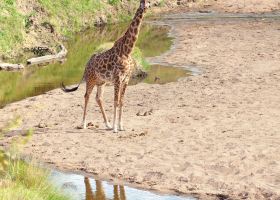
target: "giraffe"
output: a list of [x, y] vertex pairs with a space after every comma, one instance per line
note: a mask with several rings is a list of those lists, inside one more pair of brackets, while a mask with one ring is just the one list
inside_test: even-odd
[[[112, 48], [104, 52], [97, 54], [92, 55], [90, 59], [86, 65], [82, 80], [78, 85], [79, 86], [69, 89], [66, 88], [62, 82], [62, 90], [65, 92], [72, 92], [77, 90], [84, 79], [86, 82], [86, 92], [84, 96], [85, 101], [84, 105], [83, 122], [82, 128], [86, 129], [86, 121], [87, 107], [90, 95], [94, 87], [97, 86], [96, 100], [101, 110], [105, 125], [109, 129], [113, 129], [114, 134], [120, 131], [124, 131], [123, 122], [122, 120], [124, 95], [131, 75], [134, 64], [133, 60], [131, 56], [134, 47], [138, 37], [141, 25], [146, 9], [150, 7], [150, 3], [145, 0], [140, 0], [140, 5], [132, 21], [124, 35], [115, 42]], [[114, 108], [113, 127], [111, 127], [106, 114], [104, 110], [103, 104], [103, 100], [104, 86], [109, 82], [113, 83], [114, 87]]]

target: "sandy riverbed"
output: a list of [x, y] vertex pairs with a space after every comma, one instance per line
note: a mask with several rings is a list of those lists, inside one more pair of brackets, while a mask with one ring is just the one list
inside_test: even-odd
[[184, 5], [191, 9], [196, 9], [196, 8], [205, 10], [212, 10], [225, 12], [238, 13], [250, 13], [248, 12], [254, 13], [269, 12], [276, 11], [280, 9], [280, 4], [279, 0], [264, 0], [266, 1], [260, 0], [195, 0], [195, 2], [193, 2], [189, 0], [177, 0], [181, 2], [181, 6], [178, 6], [183, 8], [185, 6]]
[[[20, 115], [23, 119], [22, 129], [34, 127], [40, 123], [48, 126], [44, 128], [35, 128], [35, 133], [30, 143], [25, 146], [24, 153], [32, 156], [45, 163], [51, 163], [60, 169], [69, 170], [81, 170], [108, 179], [119, 182], [126, 182], [161, 191], [173, 191], [196, 195], [204, 199], [215, 198], [217, 193], [237, 199], [244, 197], [248, 199], [276, 199], [280, 197], [280, 91], [280, 23], [262, 19], [261, 21], [236, 21], [187, 23], [183, 21], [168, 22], [172, 27], [172, 34], [176, 37], [174, 49], [166, 54], [154, 59], [171, 65], [179, 65], [197, 64], [203, 73], [194, 77], [189, 77], [175, 83], [160, 85], [139, 84], [128, 88], [124, 117], [127, 131], [116, 134], [104, 129], [101, 115], [92, 95], [89, 111], [89, 119], [97, 128], [81, 130], [74, 128], [81, 123], [84, 90], [84, 84], [77, 93], [67, 94], [58, 89], [42, 95], [11, 104], [0, 110], [0, 124], [2, 125], [16, 115]], [[105, 94], [107, 112], [112, 118], [112, 87], [107, 87]], [[147, 116], [136, 116], [138, 112], [143, 113], [152, 109], [152, 114]]]

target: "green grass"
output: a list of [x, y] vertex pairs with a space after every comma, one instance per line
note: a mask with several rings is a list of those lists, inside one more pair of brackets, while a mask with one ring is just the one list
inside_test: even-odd
[[75, 33], [88, 27], [92, 27], [97, 16], [104, 15], [107, 19], [108, 23], [119, 21], [129, 21], [134, 13], [127, 10], [128, 7], [130, 11], [134, 11], [139, 2], [138, 0], [129, 0], [123, 3], [128, 5], [124, 8], [121, 4], [122, 0], [44, 0], [38, 0], [37, 2], [41, 8], [36, 10], [34, 10], [29, 13], [20, 14], [16, 4], [16, 0], [0, 0], [0, 55], [9, 55], [10, 52], [20, 48], [27, 34], [29, 29], [32, 25], [30, 18], [31, 16], [44, 15], [36, 19], [39, 20], [39, 26], [43, 26], [46, 24], [52, 25], [58, 34], [70, 37]]
[[49, 15], [47, 20], [50, 24], [54, 25], [55, 29], [60, 33], [65, 35], [69, 35], [80, 30], [89, 23], [93, 23], [93, 20], [96, 13], [104, 9], [106, 5], [103, 1], [97, 0], [59, 0], [55, 1], [51, 0], [38, 0], [42, 7], [47, 11]]
[[[47, 169], [41, 168], [32, 162], [28, 164], [20, 159], [19, 154], [14, 152], [19, 152], [20, 145], [26, 143], [32, 135], [32, 131], [28, 131], [24, 137], [18, 137], [12, 144], [9, 150], [5, 151], [0, 148], [0, 200], [69, 200], [70, 198], [54, 187], [50, 182], [48, 178], [50, 173]], [[0, 132], [0, 136], [6, 133], [2, 133], [13, 129], [19, 125], [21, 120], [20, 118], [16, 118], [16, 120], [6, 126], [8, 127], [3, 128], [3, 132]]]
[[39, 168], [33, 164], [28, 164], [25, 162], [21, 161], [18, 157], [12, 158], [12, 156], [0, 150], [0, 166], [2, 166], [1, 174], [0, 179], [0, 200], [69, 200], [70, 198], [59, 191], [50, 183], [48, 179], [49, 175], [49, 171], [45, 169]]
[[120, 3], [122, 1], [120, 0], [108, 0], [108, 3], [111, 5], [116, 5]]
[[24, 36], [25, 21], [23, 16], [17, 11], [15, 3], [15, 0], [3, 0], [1, 1], [0, 2], [0, 55], [4, 53], [8, 53], [14, 48], [18, 47], [20, 43], [22, 43]]

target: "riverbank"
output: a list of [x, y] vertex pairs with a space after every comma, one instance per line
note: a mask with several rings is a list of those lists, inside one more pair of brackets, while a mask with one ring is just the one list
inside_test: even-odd
[[[189, 77], [177, 82], [161, 85], [139, 84], [128, 88], [124, 113], [126, 131], [114, 134], [104, 129], [101, 115], [93, 97], [89, 106], [89, 120], [95, 125], [88, 130], [79, 130], [75, 128], [81, 124], [84, 84], [76, 93], [66, 94], [59, 89], [55, 90], [11, 104], [0, 110], [0, 126], [16, 115], [23, 116], [23, 131], [34, 126], [35, 132], [31, 142], [25, 148], [24, 153], [63, 170], [86, 172], [119, 183], [130, 183], [140, 187], [162, 191], [192, 194], [203, 199], [214, 199], [220, 196], [236, 199], [276, 199], [280, 197], [279, 184], [280, 176], [279, 131], [280, 127], [279, 84], [280, 71], [279, 66], [280, 30], [279, 21], [266, 20], [226, 20], [191, 22], [179, 20], [163, 22], [172, 27], [172, 35], [176, 38], [172, 51], [153, 59], [170, 65], [184, 66], [192, 63], [200, 67], [203, 73], [198, 76]], [[112, 115], [113, 97], [113, 87], [107, 87], [104, 95], [107, 114]], [[136, 115], [147, 111], [152, 113], [146, 116]], [[4, 138], [3, 145], [7, 145], [9, 138]]]
[[[54, 54], [57, 50], [58, 45], [73, 37], [76, 33], [86, 29], [120, 22], [128, 21], [134, 16], [134, 12], [139, 5], [139, 1], [137, 0], [128, 1], [112, 0], [106, 1], [108, 0], [76, 1], [57, 1], [43, 0], [39, 1], [35, 0], [25, 0], [23, 1], [14, 0], [10, 1], [5, 1], [0, 4], [0, 10], [2, 14], [0, 14], [0, 62], [7, 61], [16, 62], [16, 60], [23, 61], [22, 57], [31, 57], [35, 55], [40, 56], [47, 54]], [[169, 6], [168, 2], [161, 4], [152, 4], [155, 6], [162, 7]]]

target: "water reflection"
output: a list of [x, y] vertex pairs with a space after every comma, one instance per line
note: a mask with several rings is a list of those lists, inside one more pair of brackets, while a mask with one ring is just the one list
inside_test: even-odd
[[178, 80], [181, 78], [188, 76], [193, 75], [193, 72], [189, 70], [186, 69], [188, 68], [182, 68], [170, 66], [154, 65], [152, 65], [150, 69], [148, 71], [148, 76], [142, 79], [141, 78], [137, 79], [131, 79], [130, 81], [130, 85], [133, 85], [138, 83], [141, 82], [152, 84], [163, 84], [177, 81]]
[[[94, 193], [92, 188], [88, 177], [85, 177], [84, 180], [86, 191], [85, 199], [88, 200], [106, 200], [106, 198], [105, 193], [103, 188], [102, 183], [101, 181], [95, 180], [96, 190], [95, 190], [96, 192]], [[124, 186], [116, 185], [114, 185], [113, 188], [114, 194], [114, 196], [113, 200], [126, 200], [125, 191]]]
[[106, 199], [103, 187], [102, 188], [102, 184], [101, 181], [97, 181], [96, 179], [95, 183], [96, 187], [96, 191], [94, 194], [92, 189], [91, 187], [91, 183], [90, 185], [89, 178], [87, 177], [85, 177], [84, 180], [86, 191], [86, 200], [104, 200]]
[[50, 179], [54, 184], [56, 186], [64, 192], [68, 194], [74, 200], [195, 200], [195, 198], [189, 197], [169, 195], [161, 195], [157, 194], [147, 191], [137, 189], [126, 186], [120, 185], [112, 185], [104, 181], [101, 181], [75, 174], [69, 174], [56, 171], [53, 171], [50, 177]]

